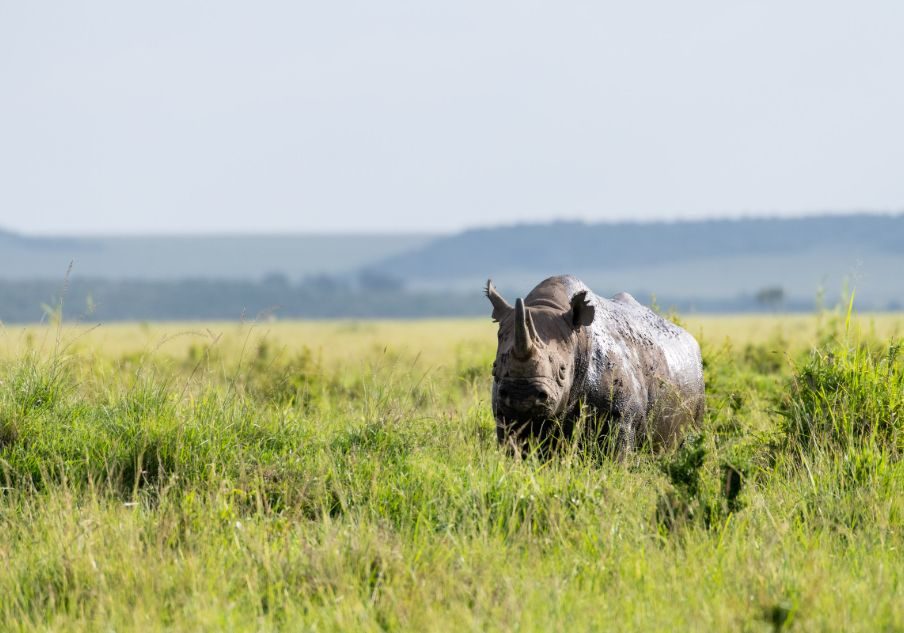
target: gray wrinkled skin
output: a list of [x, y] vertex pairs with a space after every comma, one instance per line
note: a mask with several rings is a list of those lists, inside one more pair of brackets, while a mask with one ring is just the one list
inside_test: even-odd
[[620, 453], [632, 450], [646, 437], [657, 447], [672, 445], [686, 427], [702, 419], [705, 398], [701, 356], [698, 343], [688, 332], [658, 316], [625, 292], [608, 299], [595, 295], [582, 281], [568, 275], [545, 279], [513, 307], [498, 294], [489, 280], [486, 292], [493, 306], [493, 319], [499, 322], [497, 357], [493, 367], [492, 404], [500, 443], [515, 443], [533, 436], [543, 438], [558, 429], [569, 437], [583, 405], [601, 433], [614, 432]]

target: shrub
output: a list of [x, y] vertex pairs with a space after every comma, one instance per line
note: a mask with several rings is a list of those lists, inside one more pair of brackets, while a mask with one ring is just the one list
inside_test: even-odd
[[789, 446], [797, 446], [806, 451], [820, 445], [845, 448], [863, 444], [874, 444], [888, 449], [897, 457], [904, 448], [904, 365], [899, 354], [900, 342], [891, 342], [880, 352], [870, 345], [842, 341], [814, 350], [792, 378], [785, 396], [781, 399], [780, 410], [784, 419], [784, 434]]

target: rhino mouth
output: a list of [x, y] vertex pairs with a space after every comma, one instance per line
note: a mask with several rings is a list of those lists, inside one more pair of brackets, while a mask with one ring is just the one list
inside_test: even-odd
[[542, 378], [520, 378], [518, 379], [506, 379], [498, 382], [496, 388], [496, 405], [497, 413], [506, 420], [512, 422], [523, 422], [531, 420], [551, 417], [555, 413], [556, 403], [548, 382]]

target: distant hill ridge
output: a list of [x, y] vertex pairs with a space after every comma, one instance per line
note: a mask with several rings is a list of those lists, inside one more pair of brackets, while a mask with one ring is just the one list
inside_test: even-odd
[[[487, 305], [481, 289], [489, 276], [509, 299], [523, 295], [541, 279], [557, 273], [575, 273], [602, 296], [627, 290], [640, 300], [690, 311], [810, 310], [824, 299], [829, 306], [853, 289], [859, 309], [901, 310], [904, 301], [904, 215], [849, 215], [784, 219], [777, 218], [641, 223], [597, 223], [561, 222], [468, 230], [456, 235], [284, 235], [80, 237], [45, 238], [0, 231], [0, 322], [37, 321], [64, 297], [68, 318], [110, 319], [231, 319], [275, 311], [281, 318], [402, 317], [486, 315]], [[70, 262], [74, 262], [71, 277], [63, 284]]]
[[72, 262], [73, 277], [115, 280], [180, 280], [184, 279], [259, 280], [268, 275], [283, 275], [293, 280], [315, 275], [353, 275], [359, 268], [394, 254], [405, 252], [424, 244], [436, 236], [414, 234], [354, 235], [337, 234], [315, 235], [294, 234], [270, 235], [185, 235], [50, 237], [21, 235], [0, 229], [0, 280], [61, 280]]
[[735, 258], [741, 256], [776, 256], [837, 249], [847, 255], [899, 255], [904, 253], [904, 215], [852, 214], [791, 218], [761, 218], [642, 223], [604, 223], [560, 222], [468, 230], [456, 235], [439, 238], [411, 251], [395, 254], [370, 267], [376, 272], [406, 280], [447, 280], [485, 274], [489, 271], [519, 271], [616, 270], [708, 259]]

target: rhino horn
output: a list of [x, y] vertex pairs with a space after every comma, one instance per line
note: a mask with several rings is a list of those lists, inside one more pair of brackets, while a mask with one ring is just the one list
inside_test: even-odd
[[533, 350], [533, 341], [528, 327], [527, 318], [527, 313], [523, 301], [520, 297], [516, 299], [515, 308], [515, 337], [513, 353], [517, 358], [524, 359], [528, 358], [531, 354]]
[[497, 322], [501, 321], [504, 316], [512, 311], [512, 307], [507, 302], [498, 292], [493, 284], [492, 280], [488, 280], [485, 292], [493, 307], [492, 317], [493, 321]]

